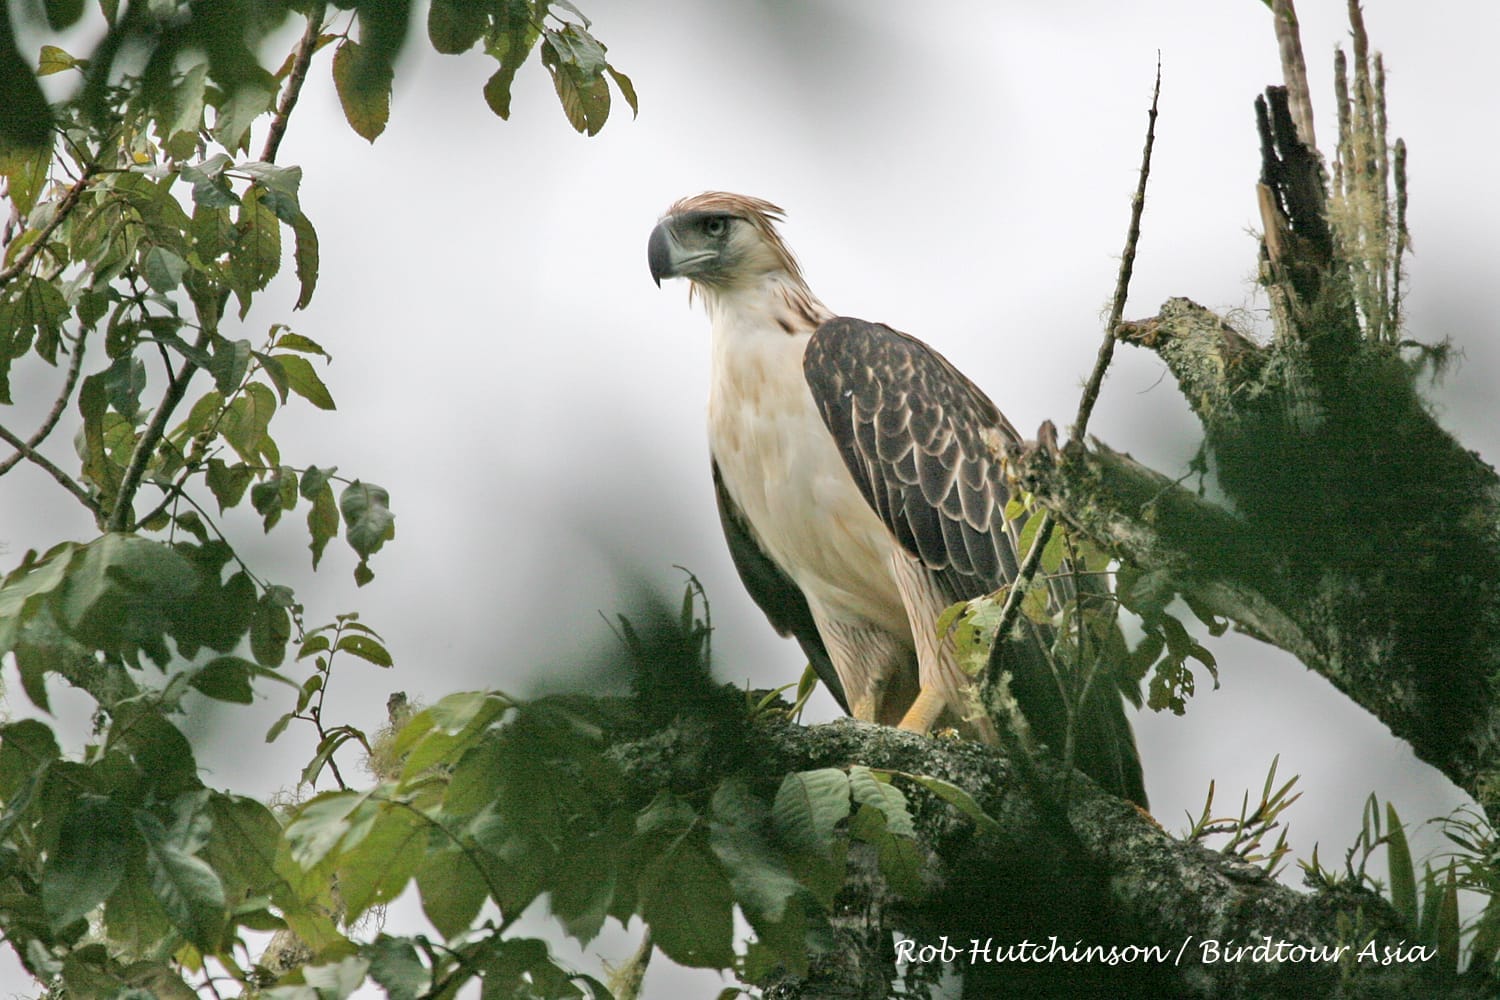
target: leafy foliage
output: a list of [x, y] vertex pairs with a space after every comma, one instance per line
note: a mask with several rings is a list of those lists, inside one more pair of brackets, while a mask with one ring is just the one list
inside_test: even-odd
[[[372, 141], [387, 125], [394, 64], [408, 34], [408, 3], [239, 0], [212, 4], [100, 2], [92, 15], [80, 0], [24, 6], [0, 19], [0, 176], [9, 222], [0, 231], [0, 436], [6, 447], [0, 477], [26, 461], [45, 471], [98, 524], [99, 536], [26, 553], [0, 580], [0, 654], [16, 664], [24, 693], [45, 719], [59, 681], [94, 699], [94, 730], [83, 747], [65, 747], [50, 722], [28, 718], [0, 725], [0, 933], [34, 977], [80, 996], [192, 996], [189, 980], [227, 978], [275, 996], [346, 995], [368, 978], [405, 997], [454, 960], [424, 942], [383, 938], [358, 946], [344, 934], [350, 922], [416, 878], [445, 937], [462, 935], [476, 914], [465, 907], [492, 879], [491, 838], [460, 847], [470, 828], [427, 810], [449, 783], [435, 775], [492, 727], [496, 697], [450, 701], [419, 716], [429, 726], [411, 737], [412, 780], [352, 792], [338, 763], [348, 749], [372, 747], [362, 730], [325, 717], [324, 698], [335, 662], [393, 665], [383, 639], [351, 613], [309, 630], [293, 591], [264, 577], [238, 555], [226, 514], [251, 509], [268, 532], [293, 512], [305, 523], [314, 569], [341, 535], [357, 557], [356, 583], [372, 580], [371, 560], [396, 533], [388, 490], [326, 464], [292, 464], [275, 418], [289, 406], [336, 407], [323, 375], [332, 357], [317, 341], [280, 322], [252, 334], [244, 320], [281, 272], [290, 272], [294, 311], [312, 301], [322, 263], [317, 232], [300, 199], [302, 168], [275, 163], [278, 144], [319, 51], [331, 46], [331, 80], [353, 129]], [[484, 97], [508, 115], [510, 78], [537, 47], [576, 128], [595, 134], [609, 113], [608, 76], [634, 109], [634, 93], [572, 4], [502, 0], [488, 4], [434, 4], [431, 37], [441, 51], [463, 51], [481, 42], [506, 75]], [[292, 688], [295, 704], [267, 734], [273, 740], [294, 722], [318, 734], [301, 783], [334, 782], [287, 818], [248, 798], [205, 786], [179, 720], [206, 697], [228, 708], [249, 705], [268, 682]], [[539, 942], [499, 938], [470, 948], [465, 969], [512, 996], [605, 995], [597, 983], [558, 970]], [[17, 50], [10, 20], [43, 14], [54, 33], [96, 18], [102, 38], [84, 55], [47, 43], [31, 59]], [[61, 368], [53, 405], [37, 414], [14, 411], [12, 382]], [[294, 937], [312, 960], [264, 967], [249, 952], [249, 931]], [[305, 20], [305, 34], [279, 67], [261, 64], [261, 46], [291, 15]], [[76, 423], [76, 462], [48, 457], [65, 416]], [[45, 75], [73, 94], [49, 105], [37, 80]], [[528, 891], [523, 881], [496, 882], [508, 907]]]

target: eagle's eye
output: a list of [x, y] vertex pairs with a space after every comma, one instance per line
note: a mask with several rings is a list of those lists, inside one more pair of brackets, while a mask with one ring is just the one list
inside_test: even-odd
[[728, 222], [727, 218], [720, 216], [715, 216], [707, 219], [704, 224], [704, 231], [709, 237], [716, 238], [723, 236], [727, 230], [728, 226]]

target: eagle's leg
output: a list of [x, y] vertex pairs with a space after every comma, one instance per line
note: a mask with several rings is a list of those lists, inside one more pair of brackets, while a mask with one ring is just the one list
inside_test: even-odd
[[923, 734], [929, 733], [947, 706], [944, 696], [932, 687], [922, 689], [899, 722], [900, 729]]
[[863, 721], [895, 725], [917, 693], [916, 665], [911, 651], [903, 639], [872, 623], [847, 621], [823, 615], [820, 606], [811, 603], [811, 608], [835, 669], [844, 688], [852, 716]]

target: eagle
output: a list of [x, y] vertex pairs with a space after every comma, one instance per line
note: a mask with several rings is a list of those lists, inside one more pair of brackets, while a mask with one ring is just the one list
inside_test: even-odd
[[[711, 354], [708, 424], [712, 476], [722, 525], [734, 564], [747, 589], [780, 634], [795, 636], [815, 671], [845, 711], [860, 719], [926, 734], [940, 724], [993, 744], [999, 736], [936, 621], [948, 606], [993, 592], [1016, 578], [1019, 521], [1004, 514], [1009, 495], [1000, 457], [1022, 438], [986, 395], [932, 347], [889, 326], [834, 314], [810, 289], [797, 260], [776, 229], [784, 211], [758, 198], [712, 190], [674, 203], [649, 235], [648, 260], [653, 280], [685, 277], [711, 319]], [[1020, 637], [1001, 641], [1015, 701], [1032, 739], [1060, 753], [1072, 727], [1074, 763], [1103, 787], [1145, 806], [1141, 767], [1122, 699], [1139, 702], [1138, 687], [1116, 676], [1085, 686], [1086, 698], [1070, 712], [1050, 645], [1050, 628], [1023, 620]]]

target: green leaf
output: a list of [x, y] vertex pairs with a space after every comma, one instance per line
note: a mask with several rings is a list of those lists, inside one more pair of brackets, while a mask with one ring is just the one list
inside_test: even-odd
[[[367, 575], [371, 575], [367, 565], [368, 558], [380, 549], [384, 542], [395, 536], [394, 516], [389, 507], [389, 493], [381, 487], [356, 480], [342, 491], [339, 502], [340, 511], [344, 519], [346, 540], [361, 558], [359, 566]], [[361, 573], [356, 569], [356, 580], [360, 582]]]
[[250, 638], [251, 649], [257, 663], [270, 667], [278, 666], [284, 661], [286, 648], [291, 635], [291, 620], [287, 607], [290, 595], [281, 588], [270, 588], [259, 600], [251, 623]]
[[243, 463], [238, 463], [233, 466], [218, 458], [211, 458], [208, 463], [205, 477], [207, 484], [218, 502], [220, 511], [233, 507], [239, 504], [247, 488], [253, 479], [253, 471]]
[[42, 908], [53, 929], [59, 930], [80, 919], [109, 897], [122, 880], [126, 861], [136, 844], [136, 838], [119, 806], [106, 797], [86, 793], [79, 796], [65, 815], [58, 830], [57, 843], [49, 855], [41, 877], [41, 898]]
[[1462, 927], [1458, 908], [1457, 887], [1454, 862], [1450, 861], [1441, 893], [1441, 902], [1438, 909], [1436, 929], [1436, 939], [1439, 967], [1451, 976], [1457, 976], [1461, 951]]
[[1391, 901], [1394, 909], [1411, 927], [1416, 928], [1419, 918], [1415, 870], [1403, 827], [1393, 804], [1388, 801], [1386, 805], [1387, 823], [1389, 830], [1386, 839]]
[[211, 698], [222, 701], [240, 704], [250, 704], [254, 701], [251, 677], [254, 672], [254, 665], [241, 658], [227, 655], [218, 657], [198, 669], [193, 675], [190, 682], [194, 688]]
[[241, 303], [240, 316], [243, 320], [248, 308], [251, 293], [263, 289], [279, 270], [282, 252], [279, 221], [269, 207], [264, 204], [262, 189], [252, 187], [241, 200], [235, 232], [235, 246], [230, 255], [229, 268], [232, 285]]
[[427, 852], [421, 859], [415, 874], [423, 912], [443, 937], [451, 940], [467, 932], [489, 895], [486, 880], [467, 852], [454, 847]]
[[392, 76], [390, 66], [369, 55], [357, 42], [346, 40], [335, 52], [332, 69], [336, 90], [347, 121], [356, 133], [371, 143], [385, 130], [389, 116], [389, 105]]
[[369, 977], [386, 991], [387, 1000], [414, 1000], [427, 993], [432, 980], [410, 940], [391, 937], [382, 933], [371, 943], [363, 947], [362, 955], [369, 960]]
[[777, 852], [772, 848], [756, 822], [745, 822], [758, 812], [764, 814], [765, 806], [734, 779], [729, 779], [716, 791], [711, 806], [714, 821], [709, 824], [709, 847], [728, 874], [734, 898], [752, 924], [758, 929], [770, 923], [779, 923], [787, 916], [787, 902], [805, 891]]
[[344, 634], [334, 648], [339, 651], [344, 651], [381, 667], [391, 667], [393, 662], [389, 653], [383, 645], [368, 636], [359, 634]]
[[885, 820], [885, 827], [892, 835], [915, 838], [915, 829], [908, 809], [905, 794], [865, 766], [853, 764], [849, 770], [850, 790], [856, 803], [870, 806], [880, 812]]
[[638, 103], [636, 93], [629, 77], [612, 66], [606, 66], [606, 71], [615, 82], [632, 111], [633, 117], [638, 117]]
[[222, 884], [213, 869], [195, 854], [207, 840], [208, 818], [199, 812], [184, 822], [181, 815], [170, 830], [153, 814], [137, 809], [134, 822], [147, 847], [147, 862], [153, 893], [175, 927], [203, 952], [215, 950], [226, 916], [225, 898]]
[[[331, 486], [325, 483], [315, 495], [307, 516], [307, 523], [311, 539], [309, 546], [312, 553], [312, 565], [316, 570], [328, 542], [336, 536], [341, 522]], [[303, 483], [304, 489], [307, 483], [304, 475]]]
[[592, 136], [598, 133], [607, 119], [610, 105], [610, 92], [601, 68], [591, 69], [593, 62], [579, 58], [565, 40], [566, 33], [548, 31], [541, 47], [542, 62], [551, 73], [556, 91], [570, 124], [579, 132]]
[[428, 36], [436, 52], [447, 54], [460, 54], [469, 50], [482, 37], [487, 26], [487, 19], [483, 6], [463, 0], [433, 0], [428, 12]]
[[282, 880], [276, 869], [276, 855], [281, 842], [282, 828], [271, 810], [256, 800], [247, 797], [214, 792], [207, 799], [206, 813], [212, 822], [209, 841], [200, 854], [216, 871], [231, 900], [281, 892]]
[[299, 355], [291, 354], [278, 354], [274, 356], [280, 363], [286, 375], [290, 389], [310, 402], [319, 409], [332, 410], [336, 408], [333, 400], [326, 387], [317, 374], [311, 362]]
[[699, 837], [684, 837], [650, 863], [641, 876], [639, 888], [640, 913], [650, 926], [655, 944], [668, 957], [680, 965], [724, 969], [733, 963], [733, 919], [734, 894], [721, 866]]
[[212, 132], [219, 143], [232, 152], [248, 149], [251, 127], [256, 119], [273, 108], [276, 90], [269, 83], [269, 73], [259, 70], [266, 78], [265, 82], [241, 82], [219, 108]]
[[897, 771], [892, 773], [899, 774], [927, 789], [956, 808], [971, 819], [981, 833], [999, 832], [999, 824], [995, 819], [987, 814], [967, 791], [948, 781], [930, 776]]
[[347, 908], [345, 923], [352, 923], [371, 907], [391, 902], [403, 891], [425, 855], [431, 827], [425, 818], [411, 809], [388, 804], [380, 813], [367, 836], [354, 849], [344, 852], [339, 860], [338, 871], [339, 890]]
[[[291, 224], [295, 239], [294, 259], [296, 276], [299, 282], [299, 295], [292, 309], [297, 310], [305, 308], [310, 302], [316, 286], [319, 270], [319, 243], [315, 228], [305, 215], [300, 213]], [[287, 347], [284, 341], [280, 346]]]
[[38, 61], [37, 76], [45, 76], [71, 69], [79, 66], [79, 60], [57, 46], [49, 45], [42, 45]]
[[352, 995], [364, 982], [370, 964], [368, 959], [357, 955], [345, 957], [334, 963], [304, 966], [301, 971], [306, 984], [315, 990], [318, 1000], [344, 1000]]
[[855, 815], [850, 826], [851, 836], [873, 845], [877, 850], [881, 873], [894, 892], [912, 899], [920, 898], [924, 891], [921, 875], [921, 857], [912, 836], [894, 834], [888, 827], [886, 816], [877, 806], [865, 803]]
[[161, 134], [165, 136], [169, 144], [169, 150], [176, 159], [183, 159], [195, 153], [198, 134], [203, 125], [208, 67], [206, 63], [198, 63], [185, 71], [181, 80], [172, 90], [172, 112], [169, 118], [164, 118], [161, 124]]
[[840, 768], [825, 768], [811, 771], [791, 773], [785, 776], [775, 797], [771, 812], [777, 833], [788, 847], [823, 857], [832, 857], [835, 827], [850, 813], [849, 778]]
[[[292, 860], [305, 869], [312, 869], [318, 865], [348, 837], [355, 833], [359, 812], [368, 800], [368, 794], [349, 791], [323, 792], [302, 805], [286, 828], [285, 837]], [[373, 820], [373, 813], [367, 820]]]
[[187, 261], [172, 251], [162, 246], [154, 246], [146, 253], [142, 266], [142, 272], [150, 287], [163, 294], [170, 292], [179, 286], [188, 267]]

